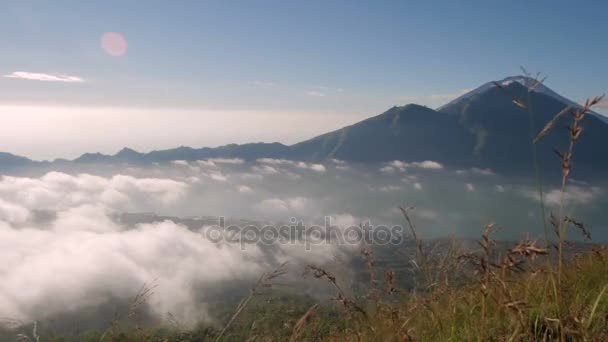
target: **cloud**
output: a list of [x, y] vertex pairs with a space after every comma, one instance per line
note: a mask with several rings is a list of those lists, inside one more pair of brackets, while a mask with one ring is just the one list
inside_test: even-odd
[[30, 217], [30, 211], [24, 207], [10, 203], [0, 199], [0, 221], [5, 221], [10, 223], [21, 224], [26, 222]]
[[239, 186], [238, 186], [237, 190], [242, 193], [251, 193], [252, 191], [252, 190], [249, 186], [243, 185]]
[[505, 187], [501, 185], [496, 185], [496, 191], [500, 192], [504, 192], [505, 191]]
[[399, 186], [387, 185], [389, 186], [383, 186], [378, 189], [379, 191], [386, 192], [400, 191], [402, 188]]
[[444, 168], [443, 164], [435, 161], [428, 160], [417, 162], [408, 162], [397, 160], [393, 160], [393, 161], [386, 163], [386, 165], [379, 170], [382, 172], [389, 173], [393, 173], [397, 171], [405, 172], [409, 168], [417, 168], [437, 170]]
[[31, 72], [18, 71], [2, 76], [6, 78], [11, 78], [29, 80], [56, 82], [79, 83], [85, 81], [81, 78], [76, 76], [72, 76], [60, 74], [55, 74], [37, 73]]
[[472, 192], [476, 191], [475, 190], [475, 188], [473, 184], [471, 183], [467, 183], [466, 186], [467, 191]]
[[[581, 205], [590, 203], [601, 194], [600, 188], [596, 187], [573, 186], [568, 186], [566, 191], [563, 195], [565, 205], [577, 204]], [[560, 205], [562, 194], [560, 189], [553, 189], [544, 193], [544, 200], [547, 205], [550, 206], [556, 207]], [[540, 201], [540, 196], [538, 191], [530, 190], [524, 190], [522, 195]]]
[[309, 96], [320, 97], [325, 97], [326, 95], [325, 93], [318, 91], [312, 90], [305, 93]]
[[[3, 276], [0, 292], [0, 316], [26, 321], [41, 319], [57, 314], [95, 307], [113, 300], [128, 301], [144, 283], [154, 282], [157, 286], [149, 301], [151, 313], [160, 318], [170, 312], [181, 323], [192, 325], [200, 319], [209, 320], [209, 314], [204, 303], [198, 304], [201, 298], [205, 299], [206, 288], [220, 282], [249, 278], [265, 270], [262, 252], [256, 248], [250, 248], [246, 251], [240, 250], [238, 245], [218, 245], [208, 240], [201, 234], [169, 221], [139, 225], [133, 229], [126, 229], [112, 221], [103, 207], [89, 205], [60, 212], [57, 220], [44, 227], [15, 228], [6, 223], [0, 222], [0, 272]], [[36, 291], [23, 291], [32, 288]]]
[[420, 168], [429, 169], [443, 169], [444, 166], [440, 163], [438, 162], [432, 161], [426, 160], [428, 161], [419, 162], [415, 162], [411, 164], [412, 166]]
[[478, 168], [474, 167], [468, 170], [456, 170], [455, 173], [461, 175], [470, 174], [486, 176], [493, 176], [497, 174], [491, 169], [489, 168]]
[[217, 166], [213, 161], [205, 160], [200, 160], [196, 161], [200, 166], [204, 167], [213, 168], [217, 167]]
[[267, 214], [279, 214], [279, 215], [291, 213], [292, 214], [304, 214], [311, 210], [312, 202], [308, 198], [297, 196], [299, 197], [292, 197], [283, 199], [277, 198], [272, 198], [261, 201], [256, 206], [258, 210], [263, 212]]
[[189, 162], [185, 160], [173, 160], [171, 163], [175, 165], [182, 166], [189, 166]]
[[422, 186], [421, 183], [417, 182], [415, 183], [413, 184], [415, 185], [413, 185], [416, 190], [422, 190]]
[[324, 165], [320, 164], [312, 164], [308, 166], [309, 169], [316, 172], [321, 173], [327, 172], [326, 171], [326, 169]]
[[254, 166], [252, 167], [252, 171], [257, 174], [268, 175], [275, 175], [280, 173], [278, 169], [272, 166], [266, 165], [262, 165], [260, 166]]
[[266, 167], [266, 170], [272, 172], [270, 168], [274, 169], [278, 172], [280, 170], [268, 165], [279, 166], [284, 166], [284, 167], [288, 166], [297, 168], [302, 169], [306, 169], [314, 171], [318, 173], [326, 173], [326, 167], [321, 164], [307, 163], [302, 161], [298, 161], [286, 159], [264, 158], [260, 158], [255, 161], [261, 164], [269, 164], [267, 165], [262, 165], [262, 168]]
[[243, 159], [239, 158], [211, 158], [206, 161], [216, 164], [226, 164], [239, 165], [244, 164], [245, 161]]
[[59, 172], [50, 172], [39, 178], [35, 178], [4, 176], [0, 179], [0, 196], [9, 203], [29, 209], [60, 210], [80, 205], [96, 203], [102, 203], [107, 206], [124, 210], [136, 208], [136, 200], [149, 195], [148, 201], [152, 201], [162, 205], [169, 205], [184, 197], [186, 191], [188, 187], [186, 183], [169, 179], [159, 178], [140, 178], [124, 175], [115, 175], [109, 178], [86, 174], [80, 174], [75, 176]]
[[294, 163], [294, 161], [286, 159], [266, 158], [260, 158], [256, 160], [257, 162], [262, 164], [279, 165], [293, 165]]
[[[149, 300], [149, 306], [141, 307], [154, 317], [163, 318], [170, 312], [183, 326], [192, 326], [200, 320], [213, 323], [212, 312], [208, 312], [206, 303], [228, 284], [234, 285], [257, 276], [283, 260], [321, 263], [329, 260], [341, 249], [336, 246], [316, 246], [313, 252], [288, 245], [264, 246], [252, 245], [243, 250], [239, 244], [216, 243], [207, 239], [204, 233], [209, 227], [191, 228], [169, 221], [131, 225], [117, 218], [117, 213], [127, 211], [137, 212], [146, 211], [144, 203], [155, 203], [154, 209], [175, 202], [188, 194], [189, 184], [167, 178], [141, 178], [125, 175], [101, 176], [86, 174], [71, 175], [59, 172], [51, 172], [39, 177], [17, 177], [5, 176], [0, 178], [0, 272], [2, 279], [0, 286], [0, 317], [9, 317], [27, 322], [66, 313], [91, 312], [100, 306], [130, 301], [141, 286], [152, 281], [158, 285]], [[315, 212], [315, 202], [311, 198], [299, 196], [272, 197], [257, 203], [257, 210], [274, 215], [303, 215]], [[51, 210], [54, 214], [41, 221], [37, 215], [40, 210]], [[239, 192], [245, 193], [254, 191], [247, 185], [231, 185]]]

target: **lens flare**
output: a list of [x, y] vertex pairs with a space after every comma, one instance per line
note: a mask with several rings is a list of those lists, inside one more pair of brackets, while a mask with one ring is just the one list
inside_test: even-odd
[[101, 46], [106, 53], [112, 56], [118, 57], [123, 55], [127, 52], [128, 46], [127, 40], [125, 38], [121, 33], [113, 32], [107, 32], [102, 35], [101, 40]]

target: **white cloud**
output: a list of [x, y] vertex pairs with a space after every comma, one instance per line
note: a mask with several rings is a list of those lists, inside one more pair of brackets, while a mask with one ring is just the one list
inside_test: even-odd
[[467, 191], [472, 192], [476, 191], [475, 190], [475, 188], [473, 184], [471, 183], [467, 183], [466, 186]]
[[30, 215], [30, 211], [24, 207], [10, 203], [0, 199], [0, 221], [5, 221], [10, 223], [19, 224], [25, 223], [29, 219]]
[[189, 166], [189, 165], [188, 161], [184, 160], [174, 160], [173, 159], [172, 164], [180, 166]]
[[411, 163], [412, 166], [427, 169], [443, 169], [444, 166], [441, 163], [434, 161], [427, 160], [422, 162], [417, 162]]
[[242, 185], [237, 188], [239, 192], [244, 193], [251, 193], [252, 191], [252, 190], [249, 186], [243, 185]]
[[74, 83], [85, 82], [82, 78], [76, 76], [72, 76], [60, 74], [55, 74], [37, 73], [31, 72], [18, 71], [2, 76], [8, 78], [22, 79], [29, 80], [45, 81], [54, 82], [61, 82]]
[[505, 191], [505, 187], [501, 185], [496, 185], [496, 191], [500, 192], [504, 192]]
[[184, 196], [188, 187], [186, 183], [169, 179], [157, 178], [137, 178], [125, 175], [115, 175], [108, 178], [87, 174], [73, 175], [57, 172], [50, 172], [39, 178], [34, 178], [3, 176], [0, 181], [0, 195], [5, 201], [30, 209], [60, 210], [82, 204], [100, 203], [125, 210], [134, 203], [130, 199], [148, 195], [164, 206], [175, 202]]
[[304, 214], [310, 211], [312, 205], [311, 201], [307, 198], [298, 196], [299, 197], [294, 197], [282, 199], [278, 198], [272, 198], [264, 200], [260, 202], [256, 205], [257, 209], [267, 214], [285, 214], [289, 213], [294, 214]]
[[401, 187], [399, 186], [389, 185], [387, 186], [383, 186], [378, 189], [379, 191], [386, 192], [400, 191], [401, 189]]
[[203, 175], [213, 180], [220, 182], [225, 182], [228, 180], [228, 176], [218, 171], [212, 171], [214, 172], [204, 173]]
[[317, 91], [311, 90], [313, 91], [308, 91], [306, 94], [310, 96], [319, 97], [325, 97], [326, 95], [325, 93], [318, 91]]
[[[0, 178], [0, 272], [2, 279], [0, 286], [0, 316], [26, 321], [44, 319], [57, 314], [91, 311], [103, 304], [130, 300], [144, 283], [154, 281], [158, 285], [149, 300], [150, 314], [163, 318], [170, 312], [181, 325], [192, 326], [199, 320], [213, 321], [205, 303], [213, 291], [227, 283], [234, 284], [241, 280], [248, 280], [272, 268], [280, 261], [312, 261], [321, 263], [327, 261], [340, 251], [336, 246], [317, 246], [314, 252], [280, 244], [271, 255], [254, 245], [243, 250], [239, 244], [213, 243], [200, 232], [169, 221], [128, 226], [115, 220], [115, 212], [132, 211], [140, 212], [146, 202], [163, 205], [182, 199], [189, 188], [187, 183], [165, 178], [139, 178], [125, 175], [101, 176], [86, 174], [73, 175], [57, 172], [51, 172], [39, 177], [13, 177], [5, 176]], [[302, 214], [314, 212], [316, 202], [304, 196], [269, 198], [257, 204], [259, 209], [270, 214]], [[57, 215], [42, 222], [31, 219], [40, 210], [53, 210]], [[252, 191], [247, 185], [230, 185], [242, 193]]]
[[275, 175], [280, 173], [279, 170], [274, 167], [267, 165], [263, 165], [259, 166], [253, 166], [251, 170], [257, 174], [268, 175]]
[[83, 206], [60, 212], [57, 220], [44, 228], [15, 228], [0, 221], [0, 272], [3, 276], [0, 292], [0, 317], [10, 317], [18, 320], [29, 321], [67, 312], [94, 307], [112, 300], [127, 301], [134, 296], [142, 284], [153, 281], [158, 285], [149, 299], [150, 309], [157, 317], [163, 317], [169, 312], [182, 324], [193, 324], [200, 319], [209, 320], [209, 314], [204, 303], [198, 301], [205, 298], [205, 288], [219, 282], [255, 276], [265, 269], [260, 249], [250, 248], [246, 251], [240, 250], [238, 245], [218, 245], [207, 240], [200, 234], [169, 221], [151, 224], [142, 224], [133, 229], [126, 229], [112, 221], [101, 206]]
[[318, 173], [326, 173], [326, 167], [321, 164], [308, 163], [301, 161], [299, 161], [284, 159], [264, 158], [260, 158], [255, 161], [261, 164], [269, 164], [267, 165], [262, 165], [260, 171], [264, 172], [264, 168], [272, 173], [271, 169], [275, 169], [278, 174], [279, 170], [269, 165], [278, 166], [288, 166], [295, 167], [301, 169], [306, 169], [314, 171]]
[[414, 184], [414, 188], [417, 190], [422, 190], [422, 186], [421, 183], [417, 182], [415, 183]]
[[322, 173], [326, 172], [326, 169], [324, 165], [320, 164], [311, 164], [309, 167], [310, 170], [320, 173]]
[[226, 164], [239, 165], [244, 164], [245, 161], [243, 159], [239, 158], [211, 158], [206, 161], [216, 164]]
[[469, 170], [464, 170], [460, 169], [455, 171], [456, 174], [461, 175], [470, 174], [486, 176], [493, 176], [497, 174], [491, 169], [489, 168], [478, 168], [474, 167]]
[[261, 164], [281, 165], [294, 165], [295, 161], [286, 159], [266, 158], [260, 158], [256, 160], [256, 161]]
[[405, 172], [409, 168], [417, 168], [437, 170], [444, 168], [443, 164], [435, 161], [428, 160], [417, 162], [408, 162], [397, 160], [393, 160], [380, 169], [380, 171], [388, 173], [392, 173], [398, 171]]
[[[566, 191], [563, 195], [564, 203], [565, 205], [578, 204], [589, 204], [601, 194], [600, 188], [596, 187], [585, 187], [572, 185], [567, 187]], [[544, 200], [547, 205], [556, 207], [560, 205], [562, 194], [560, 189], [553, 189], [544, 193]], [[530, 190], [524, 190], [523, 192], [524, 196], [540, 201], [540, 198], [538, 191]]]

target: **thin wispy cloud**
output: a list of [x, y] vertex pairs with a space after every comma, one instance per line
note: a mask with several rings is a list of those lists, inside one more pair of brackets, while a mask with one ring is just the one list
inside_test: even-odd
[[318, 91], [308, 91], [306, 94], [310, 96], [321, 97], [325, 97], [326, 95], [325, 93]]
[[21, 71], [17, 71], [9, 74], [3, 75], [3, 77], [8, 78], [41, 81], [54, 82], [58, 82], [75, 83], [84, 82], [84, 79], [80, 78], [80, 77], [61, 74], [56, 74], [38, 73]]

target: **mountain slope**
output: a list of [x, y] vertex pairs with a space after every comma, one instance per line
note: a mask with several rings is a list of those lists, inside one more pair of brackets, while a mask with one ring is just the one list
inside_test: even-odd
[[313, 160], [321, 160], [329, 158], [334, 158], [358, 162], [378, 162], [394, 160], [440, 160], [445, 163], [461, 166], [467, 165], [471, 163], [472, 150], [475, 144], [474, 136], [457, 123], [457, 119], [426, 107], [411, 104], [403, 107], [394, 107], [382, 114], [341, 129], [314, 138], [291, 146], [293, 156], [298, 159]]
[[[518, 82], [510, 82], [502, 89], [492, 87], [441, 107], [441, 112], [456, 118], [460, 124], [477, 134], [479, 138], [475, 153], [475, 159], [478, 164], [508, 173], [521, 173], [531, 170], [529, 166], [533, 165], [533, 153], [531, 140], [553, 116], [569, 105], [552, 96], [537, 92], [529, 93], [527, 88]], [[584, 124], [585, 130], [578, 143], [573, 161], [575, 164], [573, 177], [599, 176], [608, 170], [608, 152], [605, 148], [608, 144], [608, 125], [596, 116], [590, 114]], [[566, 150], [568, 142], [568, 133], [566, 129], [571, 117], [565, 114], [558, 122], [550, 133], [537, 144], [539, 160], [551, 170], [556, 169], [559, 162], [554, 150]], [[532, 119], [526, 110], [514, 105], [512, 96], [520, 99], [529, 104], [532, 114]]]
[[4, 152], [0, 152], [0, 166], [3, 168], [14, 168], [29, 167], [38, 163], [27, 158], [19, 156]]

